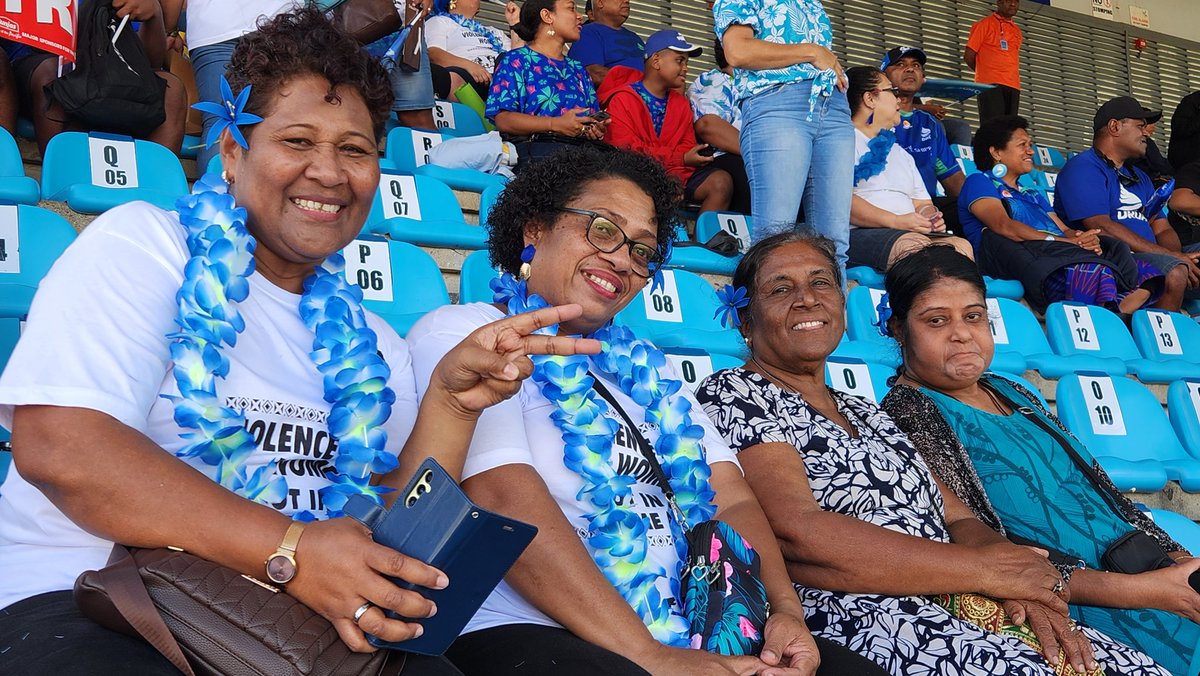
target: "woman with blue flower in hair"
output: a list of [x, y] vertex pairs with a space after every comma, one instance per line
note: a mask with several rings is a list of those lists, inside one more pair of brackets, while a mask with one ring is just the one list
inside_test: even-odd
[[[434, 0], [431, 14], [425, 25], [429, 60], [435, 67], [435, 91], [441, 97], [457, 101], [456, 92], [465, 84], [471, 84], [481, 100], [486, 100], [498, 57], [513, 48], [524, 44], [520, 38], [484, 24], [476, 18], [483, 0]], [[506, 3], [506, 20], [511, 25], [517, 22], [519, 11], [518, 5], [510, 0]], [[439, 78], [439, 70], [446, 75]]]
[[[451, 346], [482, 325], [547, 304], [579, 303], [582, 316], [547, 330], [560, 336], [583, 335], [600, 340], [603, 351], [594, 357], [534, 358], [534, 372], [516, 396], [481, 415], [464, 470], [464, 489], [481, 505], [537, 525], [540, 533], [446, 654], [465, 674], [813, 674], [819, 658], [766, 521], [743, 480], [735, 459], [659, 350], [612, 320], [654, 278], [668, 256], [679, 186], [656, 161], [631, 151], [578, 148], [562, 151], [518, 175], [500, 197], [488, 220], [491, 261], [506, 274], [494, 282], [495, 302], [442, 307], [420, 320], [409, 333], [418, 383]], [[686, 526], [717, 518], [736, 529], [761, 556], [762, 583], [772, 612], [762, 627], [738, 620], [723, 647], [692, 631], [680, 589]], [[858, 662], [838, 672], [839, 655], [821, 647], [823, 673], [866, 673]], [[659, 480], [668, 481], [677, 510]], [[656, 478], [651, 456], [666, 476]]]
[[[391, 102], [387, 73], [314, 9], [278, 16], [238, 43], [231, 64], [218, 140], [225, 174], [204, 176], [171, 213], [140, 202], [114, 208], [89, 225], [40, 285], [22, 338], [0, 382], [0, 424], [13, 430], [13, 463], [0, 497], [0, 673], [168, 674], [178, 671], [148, 643], [96, 626], [76, 609], [70, 590], [79, 573], [104, 567], [114, 541], [134, 547], [174, 546], [282, 588], [332, 622], [342, 640], [355, 651], [370, 651], [364, 632], [395, 642], [421, 634], [421, 621], [437, 610], [422, 594], [398, 588], [388, 576], [435, 589], [454, 583], [437, 570], [373, 543], [366, 530], [349, 518], [337, 518], [348, 496], [362, 494], [382, 503], [430, 453], [457, 476], [479, 411], [515, 393], [531, 367], [525, 353], [595, 351], [594, 342], [527, 335], [542, 324], [574, 319], [580, 308], [553, 308], [482, 328], [451, 348], [442, 363], [427, 370], [426, 399], [419, 407], [408, 346], [381, 319], [361, 308], [361, 289], [344, 279], [341, 252], [361, 230], [379, 180], [378, 143]], [[441, 658], [411, 658], [421, 673], [458, 673]], [[381, 608], [392, 609], [414, 621], [387, 620]]]
[[844, 333], [844, 298], [832, 244], [821, 238], [788, 232], [762, 240], [746, 252], [732, 279], [739, 292], [724, 294], [734, 308], [729, 316], [745, 336], [751, 352], [745, 366], [718, 371], [703, 382], [696, 396], [733, 450], [775, 533], [814, 635], [843, 645], [899, 676], [917, 674], [1030, 675], [1095, 674], [1099, 663], [1111, 674], [1160, 674], [1151, 659], [1090, 629], [1077, 629], [1067, 615], [1063, 574], [1048, 560], [1046, 551], [1012, 544], [976, 518], [973, 512], [937, 481], [903, 432], [874, 402], [826, 386], [826, 362]]
[[847, 70], [849, 85], [848, 96], [855, 133], [855, 158], [850, 223], [849, 263], [885, 271], [894, 261], [934, 240], [951, 245], [968, 256], [973, 256], [970, 243], [947, 232], [941, 212], [935, 207], [912, 158], [895, 140], [894, 128], [901, 123], [898, 91], [883, 72], [874, 67], [858, 66]]

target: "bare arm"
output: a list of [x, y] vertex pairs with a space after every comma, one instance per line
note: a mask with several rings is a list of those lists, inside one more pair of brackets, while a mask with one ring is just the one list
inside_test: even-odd
[[1155, 608], [1176, 614], [1200, 623], [1200, 596], [1188, 584], [1188, 576], [1200, 568], [1200, 559], [1189, 559], [1169, 568], [1133, 575], [1129, 575], [1089, 569], [1077, 570], [1070, 579], [1071, 602], [1087, 605], [1128, 609]]
[[927, 233], [932, 231], [928, 220], [915, 213], [900, 215], [895, 214], [872, 204], [864, 198], [854, 195], [852, 200], [850, 221], [856, 226], [870, 228], [888, 228], [916, 232]]
[[976, 69], [977, 52], [973, 49], [969, 47], [964, 48], [963, 59], [964, 62], [971, 71]]
[[502, 111], [496, 114], [495, 119], [496, 128], [503, 133], [515, 135], [528, 135], [538, 133], [555, 133], [567, 136], [575, 136], [580, 134], [586, 123], [593, 122], [593, 118], [587, 116], [579, 117], [576, 113], [587, 112], [580, 109], [575, 109], [561, 116], [553, 117], [533, 115], [511, 111]]
[[610, 70], [611, 69], [600, 64], [586, 65], [586, 69], [593, 85], [598, 88]]
[[1177, 188], [1172, 193], [1169, 204], [1171, 210], [1180, 212], [1194, 216], [1200, 216], [1200, 195], [1188, 188]]
[[965, 174], [961, 171], [939, 180], [948, 197], [957, 197], [960, 193], [965, 180]]
[[802, 459], [793, 446], [782, 443], [765, 443], [744, 450], [738, 455], [748, 482], [758, 497], [779, 542], [792, 580], [815, 588], [858, 593], [878, 593], [894, 595], [921, 595], [974, 591], [1005, 598], [1031, 595], [1052, 602], [1050, 577], [1058, 575], [1043, 556], [988, 536], [984, 527], [954, 495], [945, 490], [946, 519], [952, 533], [970, 539], [970, 544], [942, 543], [893, 531], [852, 517], [822, 510], [811, 492]]
[[1149, 241], [1132, 232], [1125, 226], [1106, 215], [1104, 214], [1082, 219], [1083, 224], [1089, 229], [1099, 229], [1105, 234], [1124, 242], [1135, 252], [1154, 253], [1159, 253], [1178, 257], [1182, 255], [1177, 251], [1173, 251], [1155, 242]]
[[695, 130], [698, 140], [724, 151], [740, 155], [740, 135], [738, 130], [731, 124], [719, 116], [711, 114], [705, 114], [695, 122]]

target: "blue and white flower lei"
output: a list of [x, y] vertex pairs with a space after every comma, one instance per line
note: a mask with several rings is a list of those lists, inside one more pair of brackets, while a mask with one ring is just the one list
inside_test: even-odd
[[[710, 471], [702, 444], [704, 429], [691, 421], [689, 399], [678, 395], [682, 382], [659, 376], [666, 363], [665, 355], [650, 343], [636, 338], [628, 328], [610, 324], [590, 335], [602, 343], [602, 353], [590, 357], [585, 355], [563, 356], [531, 355], [535, 367], [531, 377], [555, 408], [550, 417], [563, 434], [565, 467], [579, 474], [584, 483], [576, 497], [595, 509], [585, 516], [591, 535], [584, 541], [599, 568], [642, 619], [654, 638], [664, 644], [677, 647], [690, 647], [690, 625], [660, 594], [655, 583], [666, 576], [674, 598], [681, 598], [680, 573], [687, 554], [685, 524], [699, 524], [715, 515], [714, 493], [709, 484]], [[632, 509], [634, 477], [616, 473], [611, 462], [612, 446], [620, 424], [611, 416], [607, 402], [595, 391], [589, 367], [612, 377], [624, 393], [645, 410], [645, 421], [657, 425], [661, 433], [654, 446], [684, 520], [669, 518], [679, 563], [672, 571], [653, 566], [647, 559], [648, 546], [647, 529], [641, 517]], [[496, 302], [507, 305], [509, 316], [548, 307], [548, 303], [536, 294], [527, 295], [526, 283], [507, 274], [491, 283]], [[554, 336], [558, 326], [548, 326], [537, 332]]]
[[896, 137], [894, 131], [884, 129], [868, 142], [868, 150], [859, 159], [854, 168], [853, 175], [853, 185], [857, 186], [860, 183], [882, 173], [885, 169], [890, 151], [895, 142]]
[[[237, 206], [226, 182], [214, 174], [207, 174], [195, 183], [192, 194], [180, 199], [176, 206], [191, 256], [184, 267], [184, 281], [178, 293], [177, 331], [168, 335], [179, 396], [161, 395], [175, 404], [174, 421], [187, 430], [180, 435], [188, 443], [175, 455], [216, 466], [216, 481], [233, 492], [262, 504], [279, 504], [287, 496], [287, 483], [270, 462], [249, 474], [246, 464], [257, 446], [245, 427], [244, 413], [223, 405], [216, 391], [217, 379], [227, 376], [230, 363], [222, 347], [233, 347], [246, 325], [237, 304], [249, 296], [248, 278], [255, 268], [255, 240], [246, 227], [246, 210]], [[377, 336], [366, 324], [360, 287], [345, 280], [343, 256], [334, 253], [305, 282], [298, 314], [314, 335], [312, 359], [323, 378], [325, 401], [333, 405], [327, 417], [328, 431], [338, 444], [334, 469], [326, 475], [332, 483], [319, 490], [328, 517], [338, 517], [349, 495], [364, 494], [382, 505], [381, 495], [392, 490], [370, 485], [372, 473], [385, 473], [398, 466], [397, 458], [386, 450], [387, 435], [381, 426], [389, 417], [396, 395], [387, 385], [391, 369], [377, 352]], [[297, 520], [313, 520], [317, 516], [307, 511], [294, 515]]]

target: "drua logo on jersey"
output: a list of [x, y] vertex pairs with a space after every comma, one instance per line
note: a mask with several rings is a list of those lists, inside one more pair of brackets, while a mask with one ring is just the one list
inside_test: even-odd
[[1118, 208], [1117, 220], [1136, 220], [1147, 221], [1146, 217], [1142, 212], [1144, 205], [1142, 201], [1138, 196], [1131, 192], [1122, 184], [1120, 187], [1120, 205]]

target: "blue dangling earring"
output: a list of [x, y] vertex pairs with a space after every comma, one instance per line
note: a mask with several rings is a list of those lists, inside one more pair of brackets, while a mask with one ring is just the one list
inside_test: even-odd
[[991, 175], [997, 179], [1001, 179], [1005, 177], [1008, 172], [1006, 165], [1000, 163], [996, 163], [991, 170]]
[[522, 262], [518, 272], [518, 280], [527, 280], [531, 274], [531, 265], [536, 250], [533, 244], [529, 244], [521, 251], [520, 258]]
[[870, 113], [867, 119], [867, 124], [869, 125], [873, 124], [874, 116], [874, 112]]

